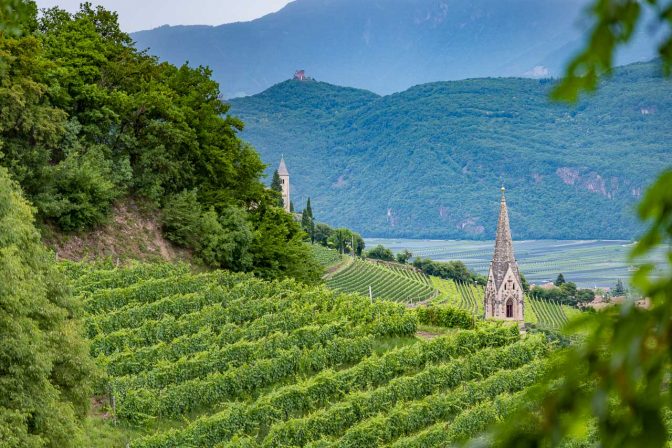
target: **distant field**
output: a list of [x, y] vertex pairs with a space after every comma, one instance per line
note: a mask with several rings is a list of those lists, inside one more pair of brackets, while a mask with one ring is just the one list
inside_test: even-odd
[[[626, 260], [633, 243], [629, 241], [605, 240], [530, 240], [514, 242], [514, 248], [520, 268], [530, 283], [540, 283], [554, 279], [561, 271], [566, 278], [581, 287], [613, 287], [619, 278], [627, 283], [634, 267]], [[416, 256], [442, 261], [451, 260], [462, 260], [470, 268], [480, 273], [487, 274], [494, 246], [494, 241], [384, 239], [370, 238], [365, 240], [367, 247], [372, 247], [378, 244], [382, 244], [396, 252], [406, 249], [410, 250]], [[655, 255], [655, 260], [662, 260], [664, 254], [660, 252]]]

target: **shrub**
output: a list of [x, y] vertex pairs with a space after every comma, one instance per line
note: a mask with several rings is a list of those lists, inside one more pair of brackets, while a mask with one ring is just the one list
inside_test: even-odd
[[473, 316], [468, 312], [464, 310], [447, 306], [429, 306], [427, 307], [420, 307], [416, 309], [416, 313], [419, 323], [429, 325], [448, 328], [462, 328], [469, 329], [474, 328], [475, 324]]

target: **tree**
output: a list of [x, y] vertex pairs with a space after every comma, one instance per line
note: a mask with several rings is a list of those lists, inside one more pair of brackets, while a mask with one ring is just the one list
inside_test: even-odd
[[315, 227], [315, 232], [314, 237], [316, 242], [324, 246], [328, 246], [328, 241], [333, 233], [335, 231], [331, 227], [326, 224], [322, 223], [317, 223]]
[[625, 290], [623, 283], [621, 279], [618, 279], [615, 287], [613, 293], [614, 296], [619, 296], [624, 295], [626, 291]]
[[303, 211], [302, 215], [301, 226], [308, 236], [311, 242], [314, 243], [315, 238], [314, 233], [315, 235], [315, 225], [313, 217], [312, 210], [310, 202], [310, 197], [307, 200], [306, 206]]
[[294, 213], [295, 211], [294, 205], [292, 200], [291, 202], [290, 200], [290, 213]]
[[366, 258], [376, 259], [386, 261], [395, 261], [394, 255], [390, 249], [386, 248], [382, 245], [377, 245], [366, 253]]
[[412, 257], [412, 253], [407, 249], [403, 250], [405, 251], [396, 254], [396, 258], [397, 262], [404, 264]]
[[561, 272], [557, 277], [554, 283], [554, 285], [558, 287], [565, 283], [566, 282], [563, 274]]
[[322, 269], [315, 259], [312, 250], [303, 241], [304, 232], [292, 216], [281, 209], [270, 205], [272, 201], [268, 199], [261, 202], [251, 215], [252, 223], [254, 230], [250, 252], [255, 273], [265, 279], [282, 278], [294, 278], [302, 282], [310, 284], [318, 283], [321, 279]]
[[[284, 207], [282, 196], [282, 185], [280, 177], [278, 171], [274, 169], [271, 185], [271, 190], [278, 193], [278, 207]], [[292, 205], [290, 202], [290, 211], [292, 211]]]
[[39, 234], [33, 225], [32, 209], [20, 194], [18, 186], [10, 180], [7, 171], [0, 167], [0, 311], [0, 360], [0, 430], [0, 437], [3, 447], [81, 447], [81, 421], [87, 414], [92, 388], [93, 365], [78, 322], [79, 308], [64, 286], [67, 282], [56, 268], [54, 257], [43, 248]]

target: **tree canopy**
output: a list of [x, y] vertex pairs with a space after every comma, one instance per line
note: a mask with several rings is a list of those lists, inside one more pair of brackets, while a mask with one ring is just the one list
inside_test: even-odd
[[80, 312], [65, 286], [66, 282], [55, 266], [55, 259], [41, 244], [40, 235], [33, 224], [33, 212], [4, 168], [0, 167], [0, 341], [0, 439], [4, 448], [50, 447], [79, 447], [79, 420], [87, 414], [92, 389], [90, 380], [93, 369], [77, 318]]
[[[219, 88], [208, 67], [173, 66], [134, 48], [131, 38], [118, 27], [117, 14], [84, 2], [74, 15], [58, 8], [47, 9], [38, 17], [34, 8], [19, 22], [20, 34], [5, 33], [0, 36], [0, 57], [5, 63], [0, 75], [0, 138], [0, 165], [5, 166], [37, 209], [38, 218], [65, 231], [87, 231], [107, 221], [113, 202], [129, 195], [142, 197], [158, 207], [179, 203], [190, 195], [192, 216], [166, 216], [167, 235], [195, 250], [197, 256], [209, 265], [238, 270], [251, 270], [277, 277], [295, 275], [305, 280], [314, 279], [312, 254], [296, 237], [301, 227], [286, 217], [275, 223], [260, 215], [279, 205], [277, 192], [267, 190], [261, 181], [264, 167], [257, 152], [238, 136], [244, 123], [228, 114], [229, 106], [221, 100]], [[278, 258], [271, 266], [255, 264], [266, 258], [269, 252]], [[197, 233], [187, 238], [175, 229], [176, 224]], [[299, 267], [308, 266], [304, 277]], [[292, 264], [303, 257], [300, 266]]]

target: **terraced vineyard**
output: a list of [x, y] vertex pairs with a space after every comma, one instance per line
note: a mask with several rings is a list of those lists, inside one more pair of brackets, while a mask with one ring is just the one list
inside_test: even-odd
[[458, 306], [471, 312], [475, 315], [483, 315], [484, 312], [483, 307], [483, 303], [484, 291], [482, 287], [470, 283], [460, 282], [455, 282], [458, 290], [460, 294], [461, 300]]
[[555, 329], [560, 329], [568, 320], [566, 309], [569, 308], [558, 303], [535, 299], [528, 296], [526, 300], [527, 307], [531, 309], [535, 317], [535, 322], [540, 328]]
[[418, 302], [435, 296], [437, 292], [425, 276], [412, 270], [401, 268], [392, 268], [385, 265], [358, 259], [348, 267], [327, 279], [327, 285], [331, 288], [339, 291], [359, 293], [368, 296], [370, 287], [374, 298], [377, 298], [401, 302]]
[[540, 334], [520, 338], [516, 327], [481, 322], [472, 330], [454, 329], [450, 334], [426, 341], [413, 337], [416, 330], [415, 312], [390, 301], [371, 302], [365, 297], [334, 292], [322, 287], [305, 287], [293, 281], [265, 282], [246, 275], [221, 272], [194, 274], [181, 265], [140, 265], [131, 268], [91, 271], [77, 267], [69, 270], [87, 313], [86, 322], [93, 355], [107, 374], [105, 389], [114, 397], [120, 427], [133, 428], [129, 447], [137, 448], [257, 446], [264, 447], [301, 446], [369, 447], [390, 444], [397, 446], [428, 446], [471, 437], [500, 416], [508, 404], [543, 373], [549, 346]]
[[343, 256], [336, 250], [327, 248], [318, 244], [312, 244], [311, 249], [316, 259], [321, 266], [326, 267], [332, 266], [342, 261]]

